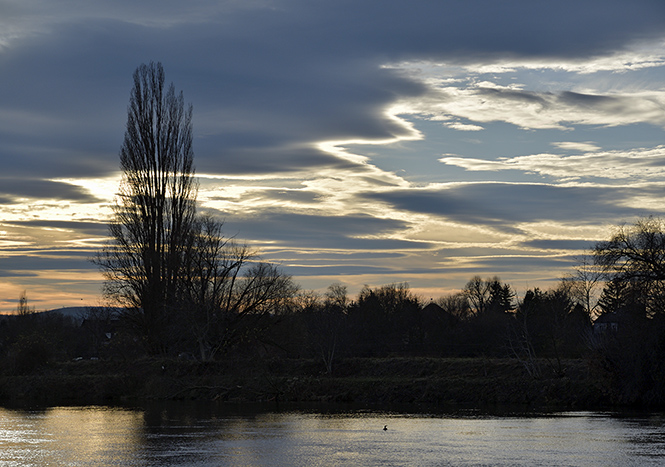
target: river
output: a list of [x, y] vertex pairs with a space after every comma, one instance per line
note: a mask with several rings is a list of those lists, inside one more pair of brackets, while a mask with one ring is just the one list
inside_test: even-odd
[[320, 408], [250, 407], [182, 403], [178, 404], [157, 404], [140, 408], [92, 406], [33, 409], [0, 409], [0, 466], [307, 466], [640, 466], [665, 464], [665, 416], [658, 414], [640, 414], [581, 412], [495, 415], [473, 411], [421, 414], [396, 411], [391, 412]]

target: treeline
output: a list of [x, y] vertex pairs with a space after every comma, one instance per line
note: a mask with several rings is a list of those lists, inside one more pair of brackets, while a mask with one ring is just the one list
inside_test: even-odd
[[168, 326], [161, 329], [157, 353], [153, 341], [146, 339], [141, 310], [121, 308], [94, 308], [76, 319], [53, 312], [38, 313], [27, 305], [27, 297], [22, 295], [17, 314], [0, 319], [0, 369], [5, 374], [22, 374], [37, 371], [51, 363], [82, 358], [131, 362], [142, 355], [204, 361], [244, 357], [262, 358], [305, 359], [319, 361], [321, 372], [334, 376], [337, 363], [349, 358], [412, 357], [472, 357], [517, 359], [529, 375], [538, 379], [543, 371], [566, 375], [566, 360], [583, 358], [607, 381], [607, 392], [618, 402], [662, 405], [665, 401], [665, 281], [665, 232], [661, 220], [648, 218], [629, 226], [618, 227], [609, 240], [597, 243], [590, 256], [580, 263], [574, 273], [549, 290], [531, 289], [518, 298], [510, 285], [497, 278], [473, 277], [460, 292], [427, 301], [413, 293], [405, 283], [363, 288], [356, 297], [349, 297], [345, 285], [333, 284], [323, 293], [301, 290], [275, 267], [252, 262], [241, 275], [227, 277], [226, 296], [213, 307], [198, 308], [179, 302], [168, 308]]
[[[593, 339], [590, 316], [576, 303], [569, 287], [543, 292], [538, 289], [528, 291], [523, 300], [517, 302], [510, 286], [496, 278], [484, 279], [473, 277], [461, 293], [426, 301], [411, 292], [406, 283], [364, 288], [354, 300], [348, 297], [345, 285], [333, 284], [323, 293], [292, 290], [288, 298], [281, 297], [273, 309], [263, 309], [244, 314], [219, 310], [203, 317], [186, 309], [173, 310], [170, 323], [178, 323], [163, 338], [161, 355], [173, 358], [205, 360], [268, 355], [275, 357], [316, 359], [320, 361], [322, 370], [332, 374], [338, 359], [357, 357], [431, 356], [436, 357], [514, 357], [534, 366], [537, 357], [549, 359], [554, 366], [561, 358], [578, 358], [584, 355]], [[56, 312], [39, 313], [32, 311], [5, 317], [0, 323], [0, 358], [4, 358], [3, 368], [15, 371], [30, 371], [51, 361], [82, 358], [126, 359], [154, 355], [152, 346], [144, 342], [141, 327], [136, 325], [136, 312], [131, 310], [93, 308], [77, 317], [67, 317]], [[201, 337], [205, 327], [205, 342]]]

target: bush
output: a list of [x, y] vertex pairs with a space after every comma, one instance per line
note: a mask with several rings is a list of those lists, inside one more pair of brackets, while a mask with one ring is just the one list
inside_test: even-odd
[[20, 336], [16, 342], [10, 348], [7, 357], [8, 368], [15, 374], [25, 374], [30, 373], [48, 364], [53, 358], [53, 351], [46, 339], [39, 335], [34, 334]]

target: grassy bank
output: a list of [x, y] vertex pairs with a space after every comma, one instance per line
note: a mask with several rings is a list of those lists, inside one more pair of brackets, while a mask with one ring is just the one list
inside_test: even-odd
[[372, 405], [408, 403], [466, 405], [514, 404], [531, 407], [555, 407], [576, 409], [595, 408], [611, 404], [611, 396], [604, 391], [602, 382], [582, 359], [564, 361], [565, 374], [555, 373], [545, 361], [540, 362], [541, 372], [539, 377], [530, 376], [519, 361], [507, 359], [387, 358], [383, 359], [349, 359], [338, 362], [332, 375], [323, 373], [321, 363], [311, 360], [234, 360], [206, 363], [187, 361], [146, 359], [130, 363], [108, 362], [92, 360], [56, 364], [32, 374], [0, 376], [0, 403], [25, 401], [46, 404], [112, 403], [136, 400], [210, 400], [236, 402], [270, 401], [299, 402], [349, 402]]

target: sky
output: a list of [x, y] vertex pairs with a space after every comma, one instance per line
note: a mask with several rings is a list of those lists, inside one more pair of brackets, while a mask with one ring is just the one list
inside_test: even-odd
[[167, 78], [193, 107], [195, 165], [199, 183], [199, 209], [224, 221], [225, 233], [257, 249], [264, 260], [275, 262], [304, 289], [321, 291], [333, 283], [345, 284], [351, 296], [363, 288], [403, 282], [426, 300], [460, 290], [472, 276], [499, 277], [520, 295], [530, 287], [553, 288], [599, 240], [607, 239], [615, 225], [665, 213], [665, 3], [661, 0], [505, 0], [360, 0], [192, 0], [114, 0], [0, 0], [0, 313], [15, 310], [22, 291], [35, 309], [101, 305], [103, 277], [90, 259], [107, 239], [107, 224], [120, 178], [118, 153], [123, 139], [133, 72], [141, 63], [162, 62]]

